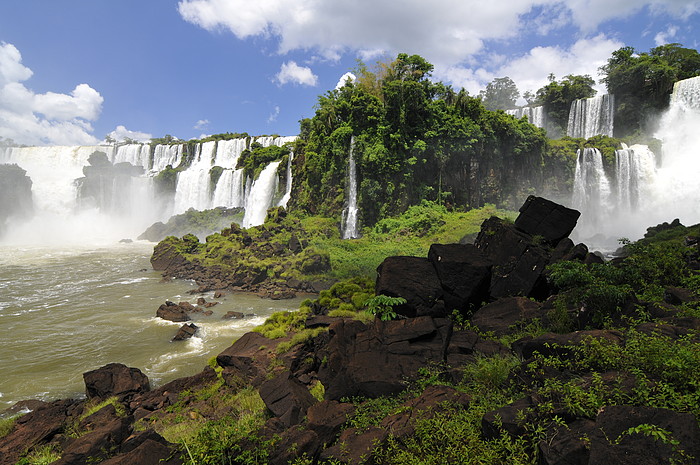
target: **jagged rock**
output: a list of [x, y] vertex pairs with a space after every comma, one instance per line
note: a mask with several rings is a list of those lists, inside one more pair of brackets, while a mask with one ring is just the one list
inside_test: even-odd
[[353, 404], [325, 400], [310, 406], [307, 412], [308, 427], [316, 433], [319, 439], [322, 444], [329, 444], [333, 442], [340, 432], [342, 427], [350, 416], [355, 412], [355, 408]]
[[470, 305], [475, 305], [487, 300], [491, 273], [491, 263], [479, 248], [471, 244], [432, 244], [429, 250], [428, 257], [431, 262], [444, 291], [444, 302], [446, 308], [467, 311]]
[[550, 261], [550, 252], [541, 245], [534, 243], [532, 237], [497, 217], [491, 217], [484, 222], [475, 244], [493, 262], [489, 294], [494, 298], [515, 296], [538, 297], [545, 298], [549, 292], [549, 288], [543, 275], [546, 266]]
[[377, 320], [370, 326], [354, 320], [340, 320], [332, 324], [329, 329], [329, 343], [317, 353], [318, 358], [328, 360], [319, 368], [318, 376], [325, 388], [325, 398], [329, 400], [339, 400], [344, 397], [362, 396], [375, 397], [394, 394], [406, 388], [404, 380], [416, 377], [419, 369], [431, 363], [439, 363], [444, 362], [452, 328], [449, 319], [435, 319], [425, 316], [410, 319], [389, 321], [384, 322]]
[[248, 382], [257, 387], [265, 378], [267, 363], [267, 358], [264, 354], [264, 350], [271, 345], [273, 341], [255, 332], [250, 332], [245, 334], [217, 356], [217, 364], [224, 368], [223, 376], [225, 381], [232, 386], [236, 386], [243, 382]]
[[587, 330], [564, 334], [547, 333], [537, 337], [527, 336], [516, 341], [511, 346], [513, 351], [524, 359], [529, 359], [536, 351], [542, 355], [556, 355], [561, 357], [569, 355], [570, 350], [565, 346], [577, 345], [587, 338], [595, 338], [604, 339], [615, 344], [621, 344], [624, 339], [623, 335], [619, 331], [613, 330]]
[[14, 465], [26, 451], [36, 445], [50, 441], [56, 435], [62, 432], [64, 424], [68, 417], [71, 407], [75, 406], [76, 401], [64, 400], [48, 404], [16, 419], [14, 428], [0, 441], [0, 465]]
[[245, 315], [241, 312], [233, 311], [228, 311], [224, 316], [223, 314], [222, 319], [240, 319], [244, 318]]
[[172, 302], [167, 301], [166, 303], [161, 305], [156, 312], [156, 316], [169, 321], [178, 322], [183, 322], [191, 320], [187, 310], [179, 305], [175, 304]]
[[198, 329], [196, 325], [192, 323], [188, 324], [185, 324], [179, 328], [177, 334], [173, 337], [172, 341], [180, 341], [188, 339], [194, 336]]
[[102, 462], [101, 465], [180, 465], [184, 463], [178, 456], [176, 447], [173, 445], [167, 445], [161, 442], [151, 439], [147, 439], [128, 452], [124, 452]]
[[201, 305], [202, 306], [206, 304], [207, 303], [204, 297], [199, 297], [197, 300], [197, 305]]
[[516, 324], [520, 323], [523, 325], [536, 318], [542, 318], [546, 315], [542, 308], [541, 304], [524, 297], [510, 297], [500, 299], [481, 308], [475, 312], [470, 320], [472, 324], [476, 325], [482, 332], [492, 332], [496, 335], [499, 336], [509, 333]]
[[315, 432], [298, 427], [293, 427], [288, 429], [279, 435], [279, 440], [266, 463], [269, 465], [287, 465], [300, 457], [306, 457], [313, 461], [318, 455], [319, 450], [323, 444]]
[[337, 320], [337, 318], [326, 316], [328, 315], [310, 315], [305, 321], [305, 327], [309, 328], [328, 327]]
[[80, 463], [100, 463], [109, 456], [111, 451], [117, 449], [122, 442], [130, 435], [133, 421], [133, 417], [118, 418], [118, 416], [108, 423], [96, 428], [88, 433], [68, 442], [64, 447], [63, 453], [60, 459], [52, 463], [56, 465], [72, 465]]
[[[684, 457], [680, 454], [681, 450], [689, 457], [693, 457], [695, 461], [686, 463], [696, 463], [700, 453], [700, 429], [694, 414], [676, 412], [668, 409], [626, 405], [611, 405], [601, 409], [596, 418], [595, 429], [591, 436], [589, 465], [600, 465], [613, 463], [617, 465], [654, 465], [662, 463], [670, 463], [674, 460], [684, 464]], [[667, 441], [654, 436], [654, 430], [664, 430], [671, 434]], [[671, 444], [672, 440], [678, 441], [677, 445]], [[637, 432], [631, 431], [630, 428], [638, 428]]]
[[214, 294], [214, 298], [219, 299], [224, 298], [226, 294], [224, 292], [220, 291], [216, 291]]
[[334, 460], [343, 464], [354, 465], [360, 465], [373, 463], [373, 451], [384, 444], [387, 439], [389, 434], [385, 428], [371, 426], [364, 431], [353, 428], [346, 429], [341, 435], [337, 444], [322, 451], [320, 457], [322, 461], [330, 461]]
[[530, 396], [527, 396], [495, 410], [487, 413], [482, 417], [482, 434], [487, 439], [496, 439], [501, 436], [502, 430], [514, 437], [518, 437], [526, 433], [525, 425], [528, 412], [537, 405]]
[[265, 403], [268, 409], [288, 427], [300, 423], [306, 415], [307, 409], [317, 401], [310, 393], [307, 387], [300, 383], [289, 371], [285, 371], [262, 384], [259, 389], [260, 396]]
[[547, 438], [540, 441], [538, 445], [540, 453], [540, 465], [588, 465], [590, 452], [586, 438], [591, 436], [595, 430], [595, 422], [587, 419], [580, 419], [563, 426], [558, 426], [551, 429], [547, 434]]
[[394, 307], [397, 313], [408, 317], [425, 316], [441, 317], [446, 315], [446, 309], [442, 300], [444, 292], [437, 274], [430, 261], [426, 258], [399, 256], [386, 258], [377, 268], [376, 295], [382, 294], [395, 297], [402, 297], [408, 300], [406, 304]]
[[672, 305], [681, 305], [685, 303], [698, 301], [698, 297], [691, 291], [687, 289], [679, 288], [669, 286], [664, 289], [664, 301]]
[[529, 196], [523, 205], [519, 208], [520, 213], [516, 219], [514, 224], [516, 228], [532, 236], [539, 236], [543, 237], [545, 241], [555, 245], [561, 240], [569, 236], [575, 227], [580, 216], [580, 212], [563, 206], [541, 197]]
[[88, 399], [97, 398], [104, 399], [112, 396], [116, 396], [122, 399], [151, 390], [148, 377], [137, 368], [131, 368], [119, 363], [111, 363], [100, 368], [84, 373], [83, 376], [86, 387], [86, 394]]

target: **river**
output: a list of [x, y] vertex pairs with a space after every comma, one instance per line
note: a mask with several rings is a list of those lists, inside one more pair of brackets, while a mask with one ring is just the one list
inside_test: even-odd
[[[297, 309], [302, 298], [280, 301], [265, 300], [249, 294], [229, 294], [220, 299], [214, 299], [212, 293], [203, 295], [207, 301], [218, 301], [210, 317], [193, 314], [193, 322], [200, 328], [194, 338], [186, 341], [170, 342], [181, 324], [169, 322], [155, 316], [157, 308], [167, 300], [196, 302], [197, 296], [186, 293], [195, 287], [194, 283], [182, 280], [163, 282], [159, 273], [152, 270], [149, 259], [153, 249], [152, 243], [138, 241], [131, 243], [116, 243], [104, 246], [18, 246], [0, 245], [0, 328], [2, 343], [0, 347], [0, 411], [20, 400], [33, 398], [47, 400], [85, 395], [82, 373], [115, 361], [141, 369], [150, 379], [152, 387], [201, 371], [209, 359], [231, 345], [234, 340], [261, 323], [275, 311]], [[239, 320], [222, 320], [227, 310], [256, 315]]]

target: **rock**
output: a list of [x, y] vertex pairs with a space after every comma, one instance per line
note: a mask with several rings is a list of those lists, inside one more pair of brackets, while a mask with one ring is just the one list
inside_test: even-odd
[[528, 413], [536, 404], [531, 397], [527, 396], [495, 410], [487, 413], [482, 417], [482, 433], [485, 438], [490, 440], [499, 438], [503, 430], [514, 437], [522, 436], [526, 434], [525, 424], [527, 420]]
[[193, 337], [198, 329], [198, 327], [192, 323], [188, 324], [185, 324], [179, 328], [177, 334], [173, 337], [172, 341], [181, 341]]
[[150, 439], [146, 439], [133, 449], [115, 456], [102, 462], [101, 465], [180, 465], [184, 463], [178, 456], [176, 447], [172, 445], [167, 445], [161, 442]]
[[266, 464], [269, 465], [287, 465], [294, 462], [296, 458], [306, 457], [313, 461], [318, 456], [318, 452], [323, 444], [315, 432], [299, 427], [293, 427], [286, 430], [279, 435], [279, 442], [277, 442]]
[[502, 344], [492, 340], [483, 338], [473, 331], [467, 330], [459, 330], [453, 332], [448, 346], [446, 360], [448, 365], [455, 368], [453, 375], [455, 383], [462, 381], [463, 371], [461, 368], [464, 364], [473, 362], [477, 352], [487, 356], [499, 354], [504, 355], [511, 354], [511, 350]]
[[428, 258], [431, 262], [444, 291], [444, 300], [446, 308], [467, 311], [471, 305], [477, 305], [484, 301], [488, 300], [491, 271], [491, 263], [479, 248], [471, 244], [432, 244], [429, 250]]
[[489, 293], [494, 298], [517, 296], [533, 297], [544, 299], [549, 295], [550, 289], [543, 275], [546, 266], [550, 261], [550, 254], [543, 246], [533, 243], [533, 238], [497, 217], [491, 217], [483, 223], [475, 244], [493, 263]]
[[373, 463], [373, 451], [384, 444], [387, 439], [389, 434], [385, 428], [371, 426], [364, 431], [353, 428], [346, 429], [341, 435], [337, 444], [322, 451], [320, 457], [322, 461], [330, 461], [334, 463], [339, 463], [353, 465], [360, 465]]
[[575, 227], [580, 216], [580, 212], [563, 206], [541, 197], [529, 196], [519, 210], [520, 214], [516, 219], [514, 224], [516, 228], [532, 236], [541, 236], [550, 244], [555, 245], [563, 239], [568, 237]]
[[307, 387], [302, 384], [288, 371], [284, 371], [278, 375], [262, 384], [259, 389], [260, 396], [269, 410], [287, 427], [298, 424], [304, 419], [307, 409], [317, 401], [310, 393]]
[[414, 378], [420, 369], [432, 363], [440, 363], [444, 362], [452, 328], [449, 320], [423, 316], [411, 319], [382, 322], [376, 319], [370, 326], [355, 320], [339, 320], [330, 326], [328, 336], [330, 341], [317, 352], [317, 357], [326, 361], [318, 370], [318, 377], [325, 387], [325, 398], [329, 400], [339, 400], [344, 397], [363, 396], [371, 398], [395, 394], [405, 389], [405, 380]]
[[178, 305], [168, 301], [160, 306], [156, 312], [156, 316], [169, 321], [178, 322], [183, 322], [192, 320], [185, 309]]
[[693, 294], [693, 292], [687, 289], [680, 288], [668, 286], [664, 290], [664, 301], [672, 305], [681, 305], [685, 303], [698, 301], [698, 297]]
[[265, 378], [267, 371], [267, 358], [263, 353], [266, 348], [270, 346], [273, 341], [255, 332], [249, 332], [234, 342], [234, 344], [219, 354], [216, 359], [218, 365], [224, 368], [223, 377], [227, 384], [231, 386], [237, 386], [242, 382], [249, 382], [255, 386], [259, 385]]
[[511, 332], [513, 327], [520, 323], [522, 327], [528, 322], [536, 318], [543, 318], [545, 314], [541, 307], [541, 304], [524, 297], [510, 297], [506, 298], [502, 298], [479, 309], [475, 312], [470, 320], [472, 324], [476, 325], [481, 332], [492, 332], [497, 336], [501, 336]]
[[337, 320], [337, 318], [326, 316], [328, 315], [310, 315], [305, 321], [305, 327], [309, 328], [328, 327]]
[[243, 313], [235, 311], [228, 311], [224, 316], [223, 314], [222, 319], [240, 319], [244, 318], [245, 315]]
[[547, 438], [539, 442], [538, 446], [540, 453], [540, 465], [587, 465], [589, 462], [589, 445], [585, 438], [589, 437], [595, 432], [595, 422], [587, 419], [580, 419], [563, 426], [558, 426], [547, 432]]
[[224, 292], [220, 291], [216, 291], [214, 294], [214, 298], [216, 299], [220, 299], [224, 297], [225, 297], [226, 294]]
[[205, 308], [210, 308], [219, 304], [219, 302], [206, 302], [204, 305]]
[[202, 305], [202, 306], [206, 304], [206, 301], [204, 297], [199, 297], [197, 300], [197, 305]]
[[120, 400], [149, 391], [150, 387], [148, 377], [137, 368], [130, 368], [125, 365], [117, 363], [111, 363], [100, 368], [84, 373], [83, 376], [86, 387], [86, 394], [88, 399], [96, 398], [103, 399], [113, 396], [117, 396]]
[[587, 338], [593, 338], [604, 339], [614, 344], [621, 344], [624, 339], [623, 335], [619, 331], [613, 330], [587, 330], [564, 334], [547, 333], [534, 338], [529, 336], [520, 339], [514, 342], [511, 346], [514, 352], [524, 359], [529, 359], [536, 351], [544, 356], [553, 355], [562, 357], [567, 356], [570, 352], [569, 346], [581, 344]]
[[399, 256], [386, 258], [377, 268], [376, 291], [377, 295], [383, 294], [388, 296], [405, 298], [408, 303], [393, 308], [397, 313], [408, 317], [425, 316], [434, 316], [438, 317], [447, 315], [443, 300], [444, 291], [430, 260], [426, 258]]
[[109, 456], [110, 452], [115, 449], [128, 437], [131, 432], [131, 425], [133, 422], [133, 417], [117, 418], [67, 443], [59, 460], [51, 463], [55, 465], [71, 465], [81, 463], [100, 463]]
[[176, 304], [179, 306], [185, 311], [189, 313], [198, 311], [197, 307], [196, 307], [189, 302], [185, 301], [183, 301]]
[[355, 409], [354, 405], [349, 403], [343, 403], [325, 400], [315, 404], [308, 408], [307, 413], [308, 427], [316, 433], [319, 439], [322, 444], [329, 444], [334, 442], [348, 418], [354, 413]]
[[[626, 405], [611, 405], [601, 409], [596, 419], [595, 430], [590, 437], [590, 458], [588, 464], [593, 465], [613, 464], [620, 465], [654, 465], [664, 463], [698, 463], [685, 461], [680, 451], [696, 460], [700, 455], [700, 429], [694, 414], [676, 412], [668, 409]], [[656, 431], [668, 433], [666, 440], [653, 433]], [[676, 446], [671, 441], [678, 441]]]

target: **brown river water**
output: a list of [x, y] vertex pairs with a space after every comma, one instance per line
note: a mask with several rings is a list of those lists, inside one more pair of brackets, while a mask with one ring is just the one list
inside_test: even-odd
[[[153, 243], [136, 242], [103, 246], [0, 246], [0, 411], [20, 400], [33, 398], [47, 400], [84, 395], [83, 373], [112, 362], [117, 362], [141, 369], [149, 378], [154, 387], [176, 378], [196, 373], [206, 366], [208, 359], [218, 354], [244, 333], [261, 324], [272, 312], [297, 309], [303, 297], [281, 301], [266, 300], [250, 294], [229, 294], [221, 299], [214, 299], [212, 294], [203, 295], [207, 301], [219, 301], [212, 316], [193, 315], [193, 322], [200, 328], [195, 337], [186, 341], [170, 342], [181, 324], [169, 322], [155, 316], [157, 308], [167, 300], [196, 302], [198, 295], [186, 294], [196, 285], [183, 279], [164, 283], [159, 273], [152, 270], [149, 259], [153, 249]], [[221, 320], [227, 310], [256, 315], [240, 320]]]

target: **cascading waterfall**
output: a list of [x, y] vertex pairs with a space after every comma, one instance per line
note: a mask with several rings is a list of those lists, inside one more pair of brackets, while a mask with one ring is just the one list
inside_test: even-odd
[[357, 180], [356, 165], [354, 157], [354, 136], [352, 136], [350, 144], [348, 160], [347, 199], [347, 204], [343, 214], [342, 239], [350, 239], [359, 237], [358, 228], [357, 186]]
[[[700, 222], [700, 205], [696, 200], [700, 195], [700, 133], [697, 129], [700, 125], [700, 76], [677, 82], [671, 96], [669, 109], [659, 119], [659, 128], [654, 136], [662, 141], [663, 158], [660, 162], [647, 146], [639, 145], [624, 147], [616, 152], [615, 175], [614, 179], [615, 195], [610, 197], [608, 205], [600, 210], [586, 204], [582, 208], [582, 216], [576, 231], [583, 240], [597, 233], [608, 237], [610, 243], [621, 237], [635, 239], [642, 237], [647, 227], [679, 218], [682, 223], [690, 225]], [[580, 186], [586, 183], [580, 178], [577, 165], [573, 204], [580, 207]]]
[[[247, 207], [253, 210], [246, 220], [248, 227], [262, 223], [267, 209], [276, 203], [277, 176], [276, 166], [264, 169], [265, 179], [254, 181], [244, 179], [243, 172], [235, 168], [241, 153], [248, 147], [249, 137], [196, 144], [191, 165], [178, 173], [176, 189], [169, 205], [155, 193], [153, 178], [168, 166], [176, 167], [182, 162], [185, 151], [185, 144], [161, 144], [153, 148], [148, 144], [135, 144], [71, 147], [0, 147], [0, 163], [18, 164], [32, 180], [32, 195], [34, 199], [35, 219], [21, 225], [15, 224], [3, 239], [15, 242], [65, 243], [89, 241], [98, 242], [103, 240], [111, 242], [138, 234], [155, 221], [164, 221], [174, 214], [181, 213], [190, 208], [203, 209], [218, 207]], [[91, 198], [79, 199], [77, 180], [84, 177], [83, 168], [90, 165], [88, 158], [95, 151], [106, 153], [105, 175], [100, 169], [94, 169], [89, 191]], [[276, 145], [281, 146], [297, 138], [293, 137], [262, 137], [255, 140], [263, 146]], [[215, 186], [212, 185], [210, 171], [215, 165], [224, 168]], [[285, 205], [291, 194], [290, 182], [279, 204]], [[291, 154], [287, 177], [291, 182]]]
[[599, 134], [613, 137], [614, 96], [609, 94], [606, 94], [586, 99], [580, 99], [573, 101], [570, 110], [567, 131], [568, 136], [576, 138], [589, 138]]
[[595, 219], [599, 218], [601, 213], [610, 209], [610, 182], [604, 169], [601, 151], [595, 148], [586, 148], [577, 150], [577, 157], [573, 193], [573, 206], [581, 212], [583, 217]]
[[277, 183], [278, 181], [277, 172], [280, 162], [276, 161], [269, 164], [264, 168], [257, 179], [253, 181], [246, 198], [245, 205], [245, 214], [241, 226], [245, 228], [258, 225], [264, 222], [268, 208], [272, 205], [274, 195], [277, 189]]
[[531, 124], [541, 128], [545, 128], [546, 122], [545, 117], [544, 106], [540, 105], [541, 106], [529, 107], [524, 107], [510, 110], [506, 110], [506, 113], [514, 116], [515, 118], [520, 119], [525, 116]]
[[285, 193], [282, 198], [278, 204], [278, 206], [286, 207], [291, 197], [292, 189], [292, 175], [292, 167], [294, 152], [291, 150], [288, 159], [286, 174], [286, 182]]

